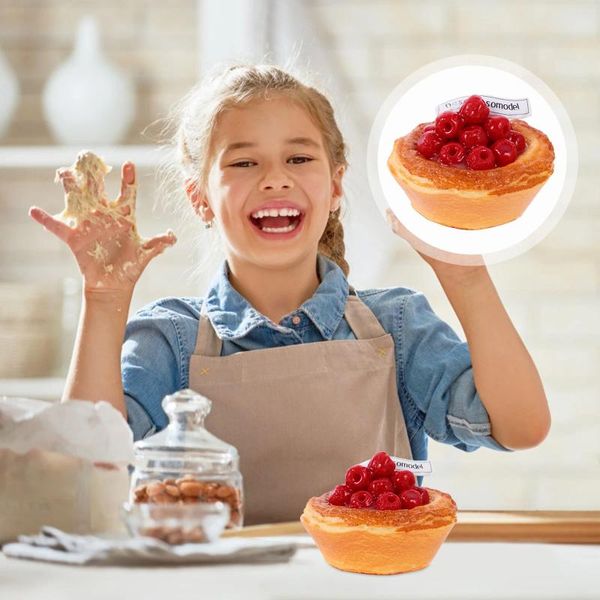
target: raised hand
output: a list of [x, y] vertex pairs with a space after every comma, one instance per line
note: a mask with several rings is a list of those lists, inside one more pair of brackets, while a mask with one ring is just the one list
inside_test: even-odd
[[108, 200], [104, 194], [104, 175], [110, 170], [101, 159], [89, 152], [80, 153], [74, 166], [57, 170], [57, 180], [61, 181], [65, 192], [66, 206], [62, 213], [54, 216], [37, 207], [31, 207], [29, 211], [30, 216], [68, 245], [76, 260], [84, 280], [84, 290], [89, 291], [131, 291], [150, 260], [175, 243], [176, 238], [172, 231], [149, 239], [141, 239], [137, 231], [135, 217], [136, 184], [134, 164], [127, 162], [121, 168], [121, 192], [115, 201]]

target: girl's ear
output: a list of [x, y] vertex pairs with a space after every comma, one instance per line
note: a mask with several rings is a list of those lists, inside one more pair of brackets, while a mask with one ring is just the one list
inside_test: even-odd
[[187, 179], [185, 182], [185, 188], [186, 194], [192, 205], [196, 213], [207, 223], [214, 219], [214, 215], [206, 197], [202, 194], [198, 188], [197, 182], [191, 179]]
[[340, 207], [343, 194], [343, 189], [342, 182], [343, 176], [345, 172], [345, 167], [341, 164], [336, 170], [332, 176], [331, 191], [331, 196], [330, 211], [335, 211]]

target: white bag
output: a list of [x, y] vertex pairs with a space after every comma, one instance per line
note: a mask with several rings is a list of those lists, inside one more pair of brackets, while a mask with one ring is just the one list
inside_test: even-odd
[[129, 480], [127, 467], [133, 460], [133, 437], [130, 428], [119, 412], [106, 402], [73, 401], [54, 404], [32, 399], [0, 397], [0, 544], [24, 534], [37, 533], [43, 525], [51, 525], [72, 533], [112, 533], [125, 531], [119, 517], [121, 505], [128, 498]]

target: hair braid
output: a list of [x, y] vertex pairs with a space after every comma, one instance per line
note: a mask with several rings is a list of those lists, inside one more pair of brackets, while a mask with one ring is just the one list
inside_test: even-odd
[[349, 273], [349, 266], [345, 258], [345, 254], [344, 231], [343, 226], [339, 217], [341, 209], [339, 207], [337, 210], [330, 212], [329, 218], [327, 222], [326, 227], [319, 241], [319, 246], [318, 250], [323, 254], [332, 260], [337, 263], [347, 278]]

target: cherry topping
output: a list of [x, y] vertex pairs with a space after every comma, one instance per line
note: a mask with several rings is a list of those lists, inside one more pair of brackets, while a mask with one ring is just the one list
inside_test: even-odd
[[395, 472], [395, 463], [386, 452], [381, 451], [374, 455], [369, 462], [367, 468], [371, 471], [373, 478], [380, 478], [389, 477]]
[[328, 498], [328, 502], [333, 505], [340, 506], [346, 505], [352, 495], [352, 491], [345, 485], [337, 485], [329, 496]]
[[515, 143], [505, 138], [503, 138], [495, 142], [491, 147], [495, 157], [496, 163], [500, 166], [504, 166], [513, 162], [517, 156], [517, 149]]
[[411, 471], [405, 470], [395, 471], [392, 477], [393, 484], [397, 492], [401, 492], [405, 490], [409, 489], [415, 486], [416, 482], [415, 476]]
[[377, 497], [382, 494], [386, 492], [393, 492], [394, 490], [393, 484], [390, 479], [386, 478], [380, 478], [372, 481], [369, 485], [368, 490], [373, 496]]
[[426, 489], [421, 487], [415, 486], [413, 489], [417, 490], [419, 493], [421, 497], [421, 505], [425, 505], [429, 503], [430, 501], [429, 495], [427, 490]]
[[424, 133], [428, 131], [435, 131], [435, 125], [434, 123], [430, 123], [424, 127], [422, 131], [422, 133]]
[[435, 126], [437, 134], [444, 139], [453, 139], [457, 137], [464, 124], [463, 118], [458, 114], [452, 111], [444, 111], [435, 119]]
[[520, 154], [525, 150], [526, 146], [526, 142], [524, 136], [520, 133], [511, 129], [506, 137], [506, 138], [514, 143], [516, 147], [518, 155]]
[[372, 475], [368, 468], [359, 465], [355, 465], [347, 470], [345, 478], [346, 485], [353, 491], [364, 490], [367, 488], [372, 479]]
[[454, 142], [450, 142], [442, 146], [440, 150], [439, 156], [442, 163], [450, 165], [457, 164], [461, 163], [464, 159], [465, 155], [464, 148], [460, 143]]
[[491, 149], [485, 146], [475, 146], [470, 152], [467, 157], [466, 162], [468, 167], [474, 170], [481, 170], [494, 168], [495, 164], [494, 154]]
[[466, 99], [458, 111], [466, 124], [479, 124], [484, 122], [489, 115], [489, 109], [486, 103], [480, 96], [474, 95]]
[[386, 492], [378, 496], [375, 502], [375, 508], [379, 510], [398, 510], [402, 508], [402, 503], [400, 497], [394, 493], [390, 491], [391, 492]]
[[462, 130], [459, 135], [459, 142], [465, 147], [466, 151], [475, 146], [482, 145], [487, 145], [488, 141], [487, 135], [482, 127], [478, 125], [471, 125]]
[[368, 491], [362, 490], [353, 493], [350, 499], [348, 506], [352, 508], [369, 508], [374, 502], [374, 498]]
[[421, 505], [421, 495], [418, 490], [412, 488], [403, 491], [400, 495], [400, 499], [402, 504], [402, 508], [411, 509]]
[[506, 117], [498, 115], [490, 117], [485, 121], [484, 126], [486, 132], [490, 140], [494, 141], [506, 137], [510, 130], [510, 121]]
[[443, 142], [434, 130], [430, 130], [423, 133], [419, 138], [416, 144], [417, 149], [422, 156], [429, 158], [438, 152]]

